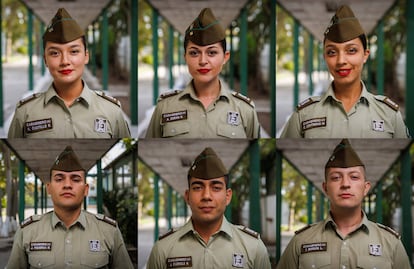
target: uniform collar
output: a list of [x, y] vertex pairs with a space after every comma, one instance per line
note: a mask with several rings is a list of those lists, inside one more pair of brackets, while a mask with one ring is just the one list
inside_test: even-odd
[[[322, 96], [321, 101], [323, 104], [327, 101], [332, 99], [338, 102], [340, 102], [335, 96], [333, 88], [333, 82], [331, 82], [330, 87], [329, 85], [328, 89], [324, 95]], [[367, 89], [363, 81], [361, 80], [362, 87], [362, 91], [361, 94], [359, 98], [360, 102], [365, 103], [369, 105], [369, 104], [372, 99], [370, 98], [372, 98]]]
[[[199, 99], [196, 95], [195, 90], [193, 84], [193, 79], [191, 82], [187, 84], [187, 85], [181, 94], [181, 95], [180, 99], [185, 97], [189, 97], [195, 100], [199, 101]], [[230, 100], [231, 97], [230, 96], [231, 94], [229, 89], [227, 85], [220, 80], [219, 80], [221, 88], [220, 87], [220, 92], [218, 100], [226, 100], [226, 101]]]
[[[89, 106], [90, 103], [92, 98], [92, 92], [86, 83], [83, 80], [83, 84], [84, 86], [81, 95], [78, 97], [85, 106]], [[47, 105], [51, 100], [56, 99], [64, 101], [58, 95], [53, 86], [53, 84], [51, 84], [45, 94], [44, 104]]]
[[[196, 230], [194, 228], [191, 217], [187, 222], [180, 230], [179, 238], [181, 238], [188, 234], [198, 234]], [[223, 219], [220, 229], [213, 235], [216, 235], [220, 233], [224, 234], [229, 237], [231, 238], [233, 234], [232, 235], [232, 230], [231, 225], [224, 216]]]
[[[361, 230], [368, 234], [369, 232], [369, 227], [370, 223], [364, 211], [361, 211], [362, 215], [363, 214], [361, 223], [360, 224], [356, 230], [351, 233], [351, 234], [357, 231], [357, 230]], [[335, 222], [332, 217], [331, 213], [329, 211], [329, 216], [325, 219], [324, 224], [324, 231], [331, 229], [335, 231], [336, 231], [337, 226]]]
[[[72, 227], [76, 225], [78, 225], [84, 229], [86, 226], [86, 219], [85, 214], [83, 210], [82, 209], [78, 218], [71, 226]], [[52, 225], [52, 227], [53, 229], [57, 227], [59, 225], [63, 227], [65, 227], [64, 223], [62, 222], [56, 214], [54, 210], [51, 217]]]

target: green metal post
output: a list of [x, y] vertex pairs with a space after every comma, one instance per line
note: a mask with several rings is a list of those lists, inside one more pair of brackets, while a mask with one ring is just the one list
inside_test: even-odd
[[294, 66], [294, 107], [298, 106], [299, 100], [299, 84], [298, 80], [299, 70], [299, 24], [297, 20], [295, 18], [294, 23], [294, 27], [293, 42], [294, 40], [293, 46]]
[[97, 209], [98, 213], [103, 213], [103, 182], [102, 167], [102, 163], [101, 159], [99, 159], [96, 164], [97, 166]]
[[28, 86], [29, 90], [32, 91], [34, 87], [34, 81], [33, 83], [34, 78], [33, 73], [33, 13], [30, 8], [27, 8], [28, 16], [27, 35], [28, 33], [28, 55], [29, 59], [28, 72], [29, 85]]
[[38, 178], [39, 177], [35, 176], [34, 183], [34, 214], [38, 214]]
[[248, 58], [247, 37], [247, 11], [245, 7], [241, 10], [240, 19], [241, 19], [240, 32], [240, 89], [241, 87], [240, 92], [245, 95], [247, 95], [248, 79]]
[[270, 101], [271, 121], [271, 137], [276, 137], [276, 121], [277, 117], [276, 112], [276, 0], [274, 1], [270, 1], [270, 38], [269, 61], [269, 79], [271, 99]]
[[167, 213], [168, 229], [171, 229], [172, 227], [172, 190], [171, 186], [168, 185], [167, 190]]
[[138, 151], [137, 147], [135, 151], [134, 149], [132, 152], [132, 186], [137, 186], [138, 168]]
[[159, 178], [158, 174], [155, 174], [154, 179], [154, 219], [155, 223], [154, 232], [154, 241], [158, 240], [159, 234], [159, 198], [160, 200], [159, 193]]
[[24, 173], [25, 169], [25, 165], [24, 161], [20, 160], [19, 163], [19, 222], [23, 221], [25, 218], [25, 175]]
[[138, 125], [138, 65], [138, 39], [139, 41], [138, 32], [138, 0], [131, 0], [131, 38], [130, 42], [131, 48], [130, 76], [130, 117], [132, 125]]
[[233, 32], [234, 28], [232, 24], [230, 26], [230, 50], [229, 69], [229, 85], [230, 89], [234, 89], [234, 44], [234, 36]]
[[260, 191], [260, 150], [258, 140], [254, 140], [251, 144], [249, 149], [250, 161], [250, 168], [249, 166], [250, 174], [250, 192], [249, 222], [251, 228], [261, 234], [261, 222]]
[[377, 33], [377, 73], [376, 77], [377, 79], [377, 90], [378, 94], [383, 95], [384, 93], [384, 41], [384, 23], [382, 19], [381, 19], [378, 24]]
[[158, 48], [158, 39], [159, 41], [158, 34], [158, 16], [159, 18], [158, 12], [154, 9], [152, 9], [152, 37], [153, 37], [152, 41], [153, 65], [154, 72], [153, 83], [153, 104], [155, 105], [157, 101], [159, 93], [158, 88], [159, 90], [159, 84], [158, 69], [159, 65]]
[[325, 197], [323, 193], [321, 192], [319, 192], [320, 194], [319, 208], [320, 214], [318, 218], [318, 222], [319, 221], [323, 220], [325, 216], [324, 217], [325, 209]]
[[308, 92], [310, 96], [313, 95], [314, 88], [313, 85], [313, 63], [313, 55], [314, 43], [314, 39], [312, 35], [310, 33], [309, 35], [309, 39], [308, 58], [308, 63], [309, 67], [308, 82], [309, 85]]
[[169, 80], [169, 89], [173, 89], [174, 83], [173, 69], [174, 65], [174, 29], [171, 24], [170, 26], [169, 24], [169, 31], [168, 50], [168, 58], [169, 58], [168, 62]]
[[379, 181], [378, 182], [376, 188], [376, 198], [375, 203], [376, 203], [375, 207], [376, 213], [376, 222], [381, 223], [383, 223], [383, 209], [382, 205], [383, 195], [383, 189], [382, 191], [383, 181], [381, 180]]
[[[3, 127], [4, 123], [4, 121], [3, 116], [4, 118], [3, 109], [3, 79], [0, 79], [0, 127]], [[3, 78], [3, 67], [2, 65], [3, 61], [2, 55], [3, 57], [3, 48], [2, 35], [3, 37], [2, 25], [0, 24], [0, 67], [0, 78]], [[2, 22], [2, 12], [0, 12], [0, 22]], [[0, 7], [2, 7], [2, 0], [0, 0]], [[1, 11], [2, 9], [2, 8], [0, 9]]]
[[313, 222], [313, 217], [312, 219], [313, 214], [312, 210], [313, 200], [313, 185], [311, 181], [308, 181], [307, 192], [307, 210], [308, 224], [314, 223]]
[[105, 8], [102, 13], [101, 31], [100, 32], [101, 36], [102, 48], [102, 56], [101, 54], [102, 62], [102, 86], [104, 91], [107, 91], [108, 89], [109, 66], [109, 33], [107, 9]]
[[174, 197], [175, 213], [175, 217], [178, 218], [179, 216], [179, 209], [178, 204], [179, 206], [178, 195], [178, 194], [175, 190], [174, 192]]
[[405, 95], [406, 93], [405, 104], [405, 108], [406, 124], [408, 128], [411, 135], [414, 135], [414, 107], [413, 103], [414, 97], [414, 91], [410, 90], [414, 88], [414, 80], [412, 79], [414, 76], [414, 65], [412, 64], [414, 61], [414, 31], [411, 29], [414, 29], [414, 16], [411, 15], [414, 14], [414, 1], [406, 1], [406, 12], [405, 16], [406, 22], [406, 58], [406, 73], [405, 77], [406, 87]]
[[283, 173], [282, 168], [282, 154], [281, 152], [277, 150], [276, 153], [275, 163], [276, 169], [276, 228], [275, 226], [276, 232], [276, 255], [275, 257], [276, 263], [280, 260], [281, 254], [281, 240], [282, 242], [281, 233], [281, 229], [282, 207], [282, 177]]
[[[41, 58], [41, 74], [43, 76], [45, 74], [46, 70], [45, 62], [44, 62], [43, 58]], [[39, 46], [41, 51], [40, 56], [41, 57], [43, 56], [43, 38], [39, 38]], [[40, 22], [40, 28], [42, 33], [46, 32], [45, 31], [45, 24], [42, 22]]]
[[45, 186], [43, 182], [41, 182], [41, 199], [40, 197], [41, 201], [41, 212], [42, 214], [46, 211], [44, 211], [45, 207]]
[[411, 180], [412, 176], [411, 171], [411, 156], [408, 148], [402, 152], [401, 163], [401, 197], [402, 219], [402, 241], [404, 245], [410, 260], [413, 264], [413, 244], [412, 246], [413, 238], [413, 232], [412, 207], [412, 189]]
[[91, 25], [92, 37], [92, 44], [90, 44], [89, 52], [90, 58], [90, 62], [92, 73], [95, 77], [97, 73], [96, 58], [96, 36], [95, 25], [94, 21]]
[[[227, 220], [231, 222], [232, 220], [232, 208], [231, 203], [226, 207], [225, 212], [225, 216]], [[231, 180], [229, 180], [228, 187], [229, 188], [231, 188]], [[231, 179], [230, 175], [229, 176]]]

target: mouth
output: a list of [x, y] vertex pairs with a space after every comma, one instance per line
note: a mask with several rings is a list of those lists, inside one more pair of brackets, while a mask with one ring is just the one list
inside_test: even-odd
[[344, 194], [340, 194], [339, 196], [344, 199], [348, 199], [352, 197], [353, 197], [353, 195], [349, 193], [342, 193]]
[[209, 69], [198, 69], [197, 71], [202, 74], [206, 74], [211, 70]]
[[60, 196], [67, 198], [74, 197], [74, 195], [73, 194], [68, 192], [63, 192], [65, 193], [61, 193]]
[[200, 207], [200, 210], [204, 213], [209, 213], [213, 211], [214, 209], [214, 207], [210, 207], [206, 206], [207, 207]]
[[344, 77], [348, 76], [351, 72], [351, 69], [340, 69], [336, 71], [339, 75], [339, 76]]
[[61, 70], [58, 72], [64, 75], [68, 75], [72, 73], [73, 71], [74, 70], [64, 69], [66, 70]]

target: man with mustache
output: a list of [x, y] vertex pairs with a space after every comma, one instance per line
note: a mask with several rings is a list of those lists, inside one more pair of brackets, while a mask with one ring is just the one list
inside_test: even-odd
[[67, 267], [76, 268], [133, 268], [131, 261], [123, 241], [122, 235], [115, 221], [101, 214], [95, 215], [81, 209], [83, 200], [88, 194], [89, 186], [86, 182], [86, 171], [69, 145], [57, 158], [50, 171], [50, 182], [46, 183], [47, 191], [53, 202], [54, 210], [41, 216], [35, 215], [24, 220], [15, 235], [11, 255], [6, 268], [10, 269], [21, 268], [63, 268]]
[[383, 225], [369, 221], [361, 206], [364, 198], [370, 189], [371, 183], [365, 179], [365, 166], [351, 146], [347, 139], [343, 139], [336, 147], [325, 166], [325, 180], [323, 184], [323, 189], [330, 202], [330, 210], [329, 215], [324, 221], [310, 225], [298, 231], [289, 243], [278, 264], [278, 269], [311, 268], [381, 268], [410, 269], [409, 259], [398, 234], [390, 228]]
[[270, 269], [270, 262], [267, 250], [260, 238], [259, 234], [243, 226], [234, 225], [228, 222], [224, 216], [224, 212], [232, 197], [232, 191], [228, 186], [228, 172], [221, 160], [211, 148], [206, 148], [195, 160], [188, 172], [188, 188], [185, 193], [185, 199], [192, 212], [191, 218], [183, 227], [170, 231], [156, 242], [151, 252], [147, 265], [147, 269], [186, 268], [245, 268]]

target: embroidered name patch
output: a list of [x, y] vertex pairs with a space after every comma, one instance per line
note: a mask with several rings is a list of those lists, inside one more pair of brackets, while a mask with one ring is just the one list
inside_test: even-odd
[[227, 117], [227, 123], [231, 125], [239, 125], [240, 123], [240, 116], [239, 112], [237, 112], [229, 111]]
[[187, 119], [187, 110], [182, 110], [184, 111], [179, 111], [168, 113], [166, 113], [162, 114], [162, 123], [164, 123], [176, 121], [183, 120]]
[[96, 118], [94, 124], [95, 124], [94, 129], [96, 132], [101, 133], [106, 133], [108, 129], [108, 120], [103, 118]]
[[315, 118], [307, 120], [302, 122], [302, 130], [305, 131], [309, 129], [321, 127], [325, 127], [327, 123], [327, 121], [326, 117], [321, 117], [323, 118]]
[[380, 244], [369, 244], [369, 254], [375, 256], [382, 256], [382, 248]]
[[192, 267], [192, 258], [191, 256], [187, 256], [185, 257], [177, 257], [167, 258], [167, 268], [171, 268], [188, 267]]
[[384, 120], [372, 120], [372, 129], [375, 131], [382, 132], [386, 131], [384, 129]]
[[302, 254], [307, 253], [316, 252], [327, 251], [327, 242], [315, 242], [317, 243], [302, 244], [301, 247], [301, 252]]
[[233, 256], [233, 261], [232, 266], [238, 268], [244, 268], [244, 255], [242, 254], [234, 253]]
[[30, 251], [51, 251], [52, 249], [52, 242], [30, 242]]
[[48, 118], [46, 119], [37, 120], [35, 121], [25, 122], [25, 127], [26, 133], [34, 133], [46, 130], [53, 129], [53, 127], [52, 118]]

